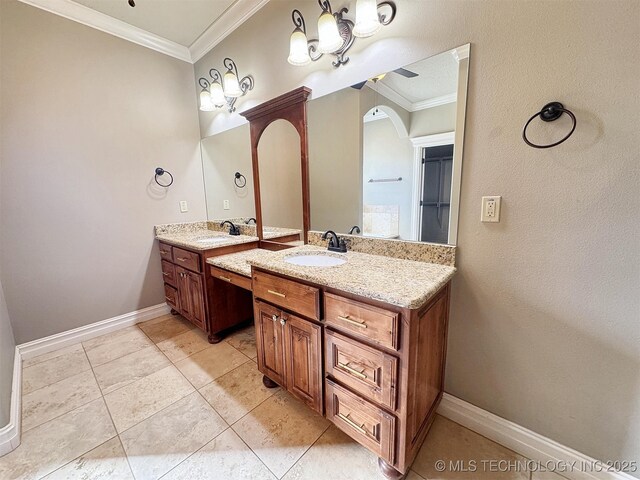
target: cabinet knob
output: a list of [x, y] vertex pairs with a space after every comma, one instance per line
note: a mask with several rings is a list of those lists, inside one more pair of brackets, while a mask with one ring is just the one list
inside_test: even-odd
[[272, 319], [275, 323], [278, 319], [278, 316], [274, 314], [272, 317]]
[[283, 318], [282, 317], [280, 321], [281, 325], [282, 325], [284, 326], [286, 322], [287, 321]]

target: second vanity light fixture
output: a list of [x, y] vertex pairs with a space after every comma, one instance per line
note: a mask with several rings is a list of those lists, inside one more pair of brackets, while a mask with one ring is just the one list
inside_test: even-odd
[[231, 58], [225, 58], [223, 64], [227, 70], [223, 77], [216, 68], [210, 69], [209, 74], [211, 80], [202, 77], [197, 81], [202, 88], [200, 95], [200, 111], [211, 111], [226, 106], [229, 112], [232, 113], [236, 110], [235, 103], [239, 97], [246, 95], [248, 91], [252, 90], [254, 86], [254, 79], [249, 75], [239, 79], [236, 64]]
[[317, 0], [323, 12], [318, 19], [318, 39], [312, 39], [308, 40], [304, 18], [299, 10], [295, 9], [292, 13], [292, 18], [295, 28], [290, 38], [290, 53], [288, 59], [289, 63], [296, 66], [303, 66], [317, 60], [325, 54], [332, 54], [337, 58], [332, 64], [336, 68], [347, 63], [350, 59], [344, 55], [352, 46], [356, 37], [363, 38], [372, 36], [380, 30], [382, 26], [390, 25], [396, 14], [396, 4], [391, 1], [384, 1], [378, 4], [376, 0], [357, 0], [355, 23], [343, 16], [350, 10], [343, 8], [336, 13], [332, 12], [330, 0]]

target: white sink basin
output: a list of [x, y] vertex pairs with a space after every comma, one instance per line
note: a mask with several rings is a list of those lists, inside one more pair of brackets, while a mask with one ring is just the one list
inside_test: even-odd
[[196, 242], [201, 243], [212, 243], [223, 242], [228, 240], [228, 237], [214, 236], [215, 237], [210, 237], [202, 238], [195, 240]]
[[324, 267], [338, 266], [346, 263], [347, 259], [326, 255], [318, 254], [316, 255], [295, 255], [285, 258], [284, 261], [288, 263], [301, 266]]

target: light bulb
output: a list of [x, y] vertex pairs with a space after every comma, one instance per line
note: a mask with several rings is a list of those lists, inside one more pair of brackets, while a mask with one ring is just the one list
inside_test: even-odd
[[209, 93], [206, 89], [203, 89], [200, 94], [200, 110], [203, 111], [213, 111], [215, 107], [212, 101], [211, 97]]
[[318, 52], [325, 54], [332, 53], [340, 49], [345, 42], [339, 33], [337, 23], [335, 18], [329, 11], [325, 10], [320, 16], [318, 20], [318, 33], [319, 37]]
[[290, 53], [288, 59], [289, 63], [296, 66], [303, 66], [309, 64], [311, 60], [308, 49], [308, 41], [306, 35], [300, 28], [296, 28], [291, 35], [290, 42]]
[[226, 103], [226, 99], [224, 93], [222, 85], [218, 81], [214, 81], [210, 86], [210, 95], [211, 101], [215, 106], [220, 107]]
[[368, 37], [373, 35], [379, 31], [382, 26], [379, 20], [376, 0], [357, 0], [356, 7], [356, 18], [355, 25], [353, 29], [353, 35], [357, 37]]
[[243, 95], [243, 93], [240, 87], [237, 76], [232, 70], [228, 70], [224, 76], [224, 95], [227, 97], [239, 97]]

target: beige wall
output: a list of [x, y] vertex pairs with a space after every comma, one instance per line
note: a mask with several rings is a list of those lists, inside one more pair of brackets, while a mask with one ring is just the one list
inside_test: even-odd
[[[313, 88], [315, 96], [349, 86], [363, 79], [469, 42], [472, 48], [460, 212], [458, 271], [453, 287], [446, 388], [447, 392], [597, 458], [640, 460], [640, 296], [637, 285], [640, 278], [640, 213], [638, 140], [640, 103], [637, 86], [639, 76], [640, 3], [633, 1], [444, 1], [410, 0], [399, 2], [397, 19], [373, 39], [356, 41], [349, 65], [333, 71], [327, 58], [305, 68], [286, 64], [291, 9], [301, 8], [313, 33], [318, 4], [284, 0], [270, 3], [196, 65], [196, 72], [202, 72], [231, 55], [242, 71], [254, 74], [257, 88], [239, 104], [241, 110], [304, 84]], [[578, 127], [572, 138], [557, 148], [539, 151], [526, 146], [520, 138], [521, 127], [529, 116], [551, 100], [561, 100], [578, 115]], [[498, 225], [479, 223], [481, 195], [503, 195], [502, 219]], [[225, 127], [225, 118], [201, 113], [201, 132]], [[568, 127], [559, 120], [551, 131], [555, 138]]]
[[448, 132], [454, 131], [456, 126], [456, 102], [413, 112], [411, 114], [410, 132], [409, 133], [410, 137], [416, 137]]
[[362, 142], [362, 121], [359, 103], [360, 94], [358, 90], [347, 88], [333, 94], [314, 99], [308, 103], [309, 168], [311, 208], [311, 229], [325, 231], [330, 229], [339, 232], [348, 232], [352, 226], [361, 224], [362, 213], [362, 164], [361, 160]]
[[[0, 424], [0, 429], [7, 424], [10, 414], [10, 402], [12, 390], [12, 379], [14, 362], [15, 344], [14, 336], [7, 308], [0, 273]], [[3, 67], [2, 48], [2, 22], [0, 22], [0, 71]], [[2, 165], [3, 155], [0, 154], [0, 192], [2, 191]], [[2, 143], [2, 123], [0, 123], [0, 152]], [[2, 195], [0, 194], [0, 217], [2, 210], [2, 205], [1, 203]], [[2, 237], [0, 234], [0, 251], [2, 251]], [[0, 74], [0, 91], [2, 84], [2, 77]], [[0, 19], [2, 15], [2, 7], [0, 4]], [[0, 272], [1, 272], [2, 269], [0, 264]]]
[[[202, 139], [201, 147], [207, 206], [207, 214], [209, 219], [217, 219], [243, 217], [255, 217], [255, 204], [250, 141], [249, 123], [236, 128]], [[234, 174], [238, 171], [246, 177], [246, 184], [244, 188], [238, 188], [235, 184]], [[223, 205], [224, 200], [229, 200], [229, 210], [224, 210]]]
[[300, 138], [297, 130], [291, 123], [285, 120], [277, 120], [268, 125], [260, 137], [258, 145], [261, 209], [263, 225], [267, 226], [302, 229], [303, 225]]
[[[21, 343], [164, 302], [159, 257], [153, 234], [153, 224], [205, 219], [205, 206], [200, 157], [195, 84], [191, 65], [21, 3], [2, 0], [2, 83], [1, 87], [2, 157], [1, 203], [2, 281], [16, 340]], [[161, 165], [173, 174], [176, 182], [166, 192], [152, 184], [154, 168]], [[179, 200], [189, 201], [189, 213], [179, 214]]]

